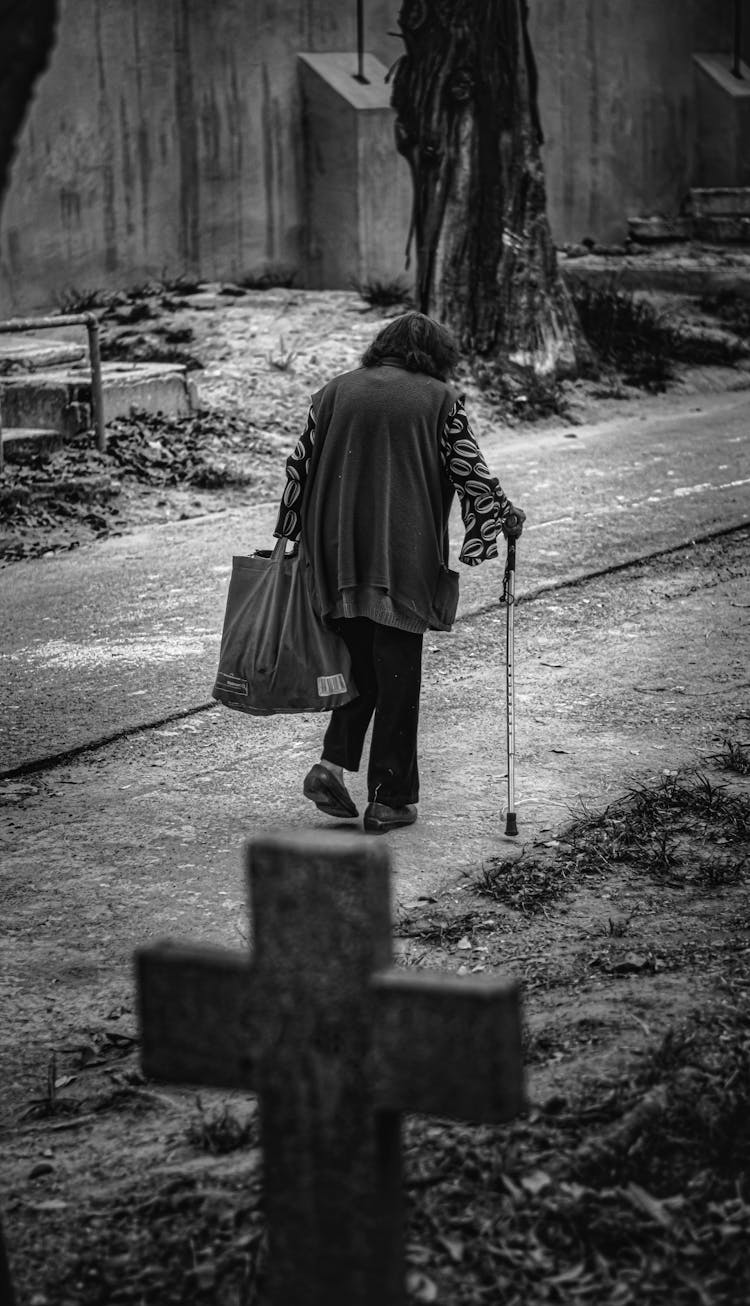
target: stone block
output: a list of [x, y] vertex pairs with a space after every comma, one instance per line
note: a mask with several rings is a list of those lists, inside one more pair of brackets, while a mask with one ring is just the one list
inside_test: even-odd
[[63, 438], [57, 430], [26, 428], [4, 428], [1, 433], [3, 457], [7, 463], [25, 463], [38, 454], [55, 452], [62, 448]]
[[690, 190], [689, 201], [690, 212], [695, 218], [718, 217], [750, 217], [750, 186], [744, 187], [696, 188]]
[[84, 359], [87, 353], [86, 345], [68, 340], [44, 338], [27, 333], [11, 334], [2, 333], [0, 337], [0, 370], [34, 371], [51, 367], [76, 363]]
[[630, 239], [637, 242], [647, 244], [666, 243], [689, 240], [692, 235], [692, 222], [689, 217], [677, 216], [652, 215], [628, 219], [628, 234]]
[[750, 187], [750, 66], [741, 63], [742, 78], [735, 77], [731, 70], [731, 56], [727, 54], [695, 54], [693, 58], [695, 79], [696, 115], [696, 133], [694, 183], [701, 187]]
[[385, 81], [387, 68], [372, 56], [366, 54], [363, 69], [367, 82], [357, 81], [357, 56], [353, 53], [303, 53], [298, 56], [302, 92], [307, 205], [305, 281], [310, 288], [347, 289], [355, 282], [405, 280], [405, 250], [410, 222], [412, 195], [409, 167], [396, 150], [394, 139], [395, 114], [390, 105], [390, 89]]
[[4, 428], [53, 429], [65, 436], [74, 435], [81, 427], [81, 414], [72, 406], [69, 387], [61, 377], [55, 377], [47, 373], [37, 373], [32, 376], [6, 377], [0, 383], [0, 406]]
[[[29, 427], [53, 429], [69, 437], [91, 426], [91, 388], [87, 366], [79, 369], [52, 369], [23, 376], [0, 377], [0, 403], [4, 424], [9, 427]], [[172, 416], [185, 416], [197, 406], [197, 393], [183, 366], [179, 364], [109, 362], [102, 365], [103, 398], [105, 422], [130, 415], [132, 409]]]
[[[182, 364], [110, 363], [103, 365], [103, 394], [105, 422], [117, 417], [129, 416], [133, 409], [154, 413], [160, 412], [168, 416], [186, 416], [197, 404], [197, 393]], [[90, 396], [90, 385], [86, 391]]]

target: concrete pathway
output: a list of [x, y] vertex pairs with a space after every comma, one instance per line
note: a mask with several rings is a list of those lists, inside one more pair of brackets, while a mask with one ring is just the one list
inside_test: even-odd
[[[0, 573], [0, 663], [3, 733], [0, 743], [0, 774], [208, 703], [211, 695], [231, 557], [269, 543], [277, 507], [268, 503], [199, 520], [146, 529], [48, 559], [17, 563]], [[478, 433], [490, 465], [509, 495], [527, 510], [528, 524], [518, 552], [518, 597], [709, 535], [750, 520], [750, 391], [707, 396], [663, 397], [647, 408], [592, 426]], [[461, 569], [460, 620], [496, 606], [502, 586], [502, 564]], [[462, 536], [457, 512], [452, 529], [454, 552]]]
[[[484, 441], [490, 463], [530, 516], [519, 550], [520, 591], [530, 597], [516, 611], [517, 803], [520, 838], [505, 838], [504, 612], [497, 607], [502, 565], [466, 569], [461, 618], [452, 634], [427, 636], [420, 741], [421, 800], [418, 824], [389, 836], [396, 913], [445, 895], [467, 903], [486, 863], [553, 837], [583, 802], [596, 808], [621, 795], [631, 782], [720, 751], [724, 738], [746, 739], [750, 705], [747, 645], [750, 530], [744, 529], [614, 573], [626, 561], [749, 522], [746, 397], [734, 395], [654, 407], [642, 423], [627, 417], [599, 428], [507, 434]], [[83, 1028], [118, 1004], [132, 1005], [132, 950], [163, 934], [245, 946], [249, 933], [243, 877], [243, 845], [257, 832], [331, 825], [301, 795], [302, 777], [319, 753], [325, 716], [250, 718], [218, 708], [190, 714], [210, 699], [231, 553], [269, 542], [274, 504], [197, 523], [153, 529], [62, 557], [15, 565], [0, 576], [0, 610], [4, 627], [3, 718], [10, 723], [0, 779], [4, 892], [10, 911], [3, 945], [5, 980], [20, 1021], [33, 1011], [37, 1040], [53, 1046], [60, 1029]], [[42, 759], [106, 735], [113, 742], [56, 765], [43, 767]], [[366, 797], [361, 773], [350, 781], [360, 811]], [[40, 769], [8, 778], [9, 769], [38, 760]], [[170, 716], [177, 718], [132, 734], [122, 732]], [[564, 585], [587, 572], [596, 578]]]

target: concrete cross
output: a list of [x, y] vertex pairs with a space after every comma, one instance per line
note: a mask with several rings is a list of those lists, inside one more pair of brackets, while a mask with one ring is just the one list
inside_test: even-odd
[[143, 1070], [148, 1077], [200, 1085], [253, 1090], [259, 1095], [269, 1258], [266, 1298], [269, 1306], [401, 1306], [404, 1300], [400, 1115], [403, 1111], [487, 1122], [507, 1121], [524, 1105], [518, 987], [515, 983], [481, 976], [457, 977], [392, 967], [389, 858], [383, 842], [333, 831], [254, 838], [247, 851], [255, 959], [227, 950], [159, 943], [136, 953]]

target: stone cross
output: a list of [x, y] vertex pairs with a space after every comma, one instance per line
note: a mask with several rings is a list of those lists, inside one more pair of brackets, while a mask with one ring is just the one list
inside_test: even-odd
[[484, 976], [460, 977], [392, 967], [389, 859], [384, 843], [355, 834], [334, 831], [260, 836], [247, 849], [254, 957], [226, 950], [161, 943], [140, 949], [136, 955], [143, 1070], [147, 1076], [169, 1081], [256, 1091], [259, 1097], [269, 1255], [266, 1297], [267, 1306], [401, 1306], [405, 1299], [402, 1215], [400, 1112], [424, 1113], [479, 1122], [506, 1122], [524, 1107], [518, 984]]

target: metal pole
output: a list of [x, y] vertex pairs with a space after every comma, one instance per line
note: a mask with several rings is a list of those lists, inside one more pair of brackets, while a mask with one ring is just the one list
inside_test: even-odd
[[95, 430], [97, 447], [100, 452], [105, 452], [107, 443], [104, 416], [103, 394], [98, 319], [92, 314], [86, 314], [86, 321], [90, 356], [92, 417]]
[[[94, 314], [89, 312], [80, 314], [71, 314], [48, 317], [7, 319], [0, 322], [0, 333], [11, 333], [64, 327], [75, 325], [86, 325], [88, 336], [91, 376], [92, 418], [96, 434], [97, 448], [104, 453], [106, 449], [106, 432], [104, 422], [103, 394], [98, 320]], [[2, 465], [2, 457], [0, 453], [0, 468]]]
[[365, 76], [364, 71], [365, 35], [364, 8], [364, 0], [357, 0], [357, 72], [355, 75], [355, 79], [364, 84], [369, 84], [369, 79]]
[[515, 746], [514, 677], [514, 619], [516, 539], [507, 539], [507, 559], [503, 595], [506, 605], [506, 701], [507, 723], [507, 771], [508, 793], [505, 834], [511, 836], [516, 836], [518, 832], [515, 808], [514, 786]]
[[743, 79], [742, 67], [742, 0], [734, 0], [733, 61], [731, 71], [733, 76], [739, 79]]

